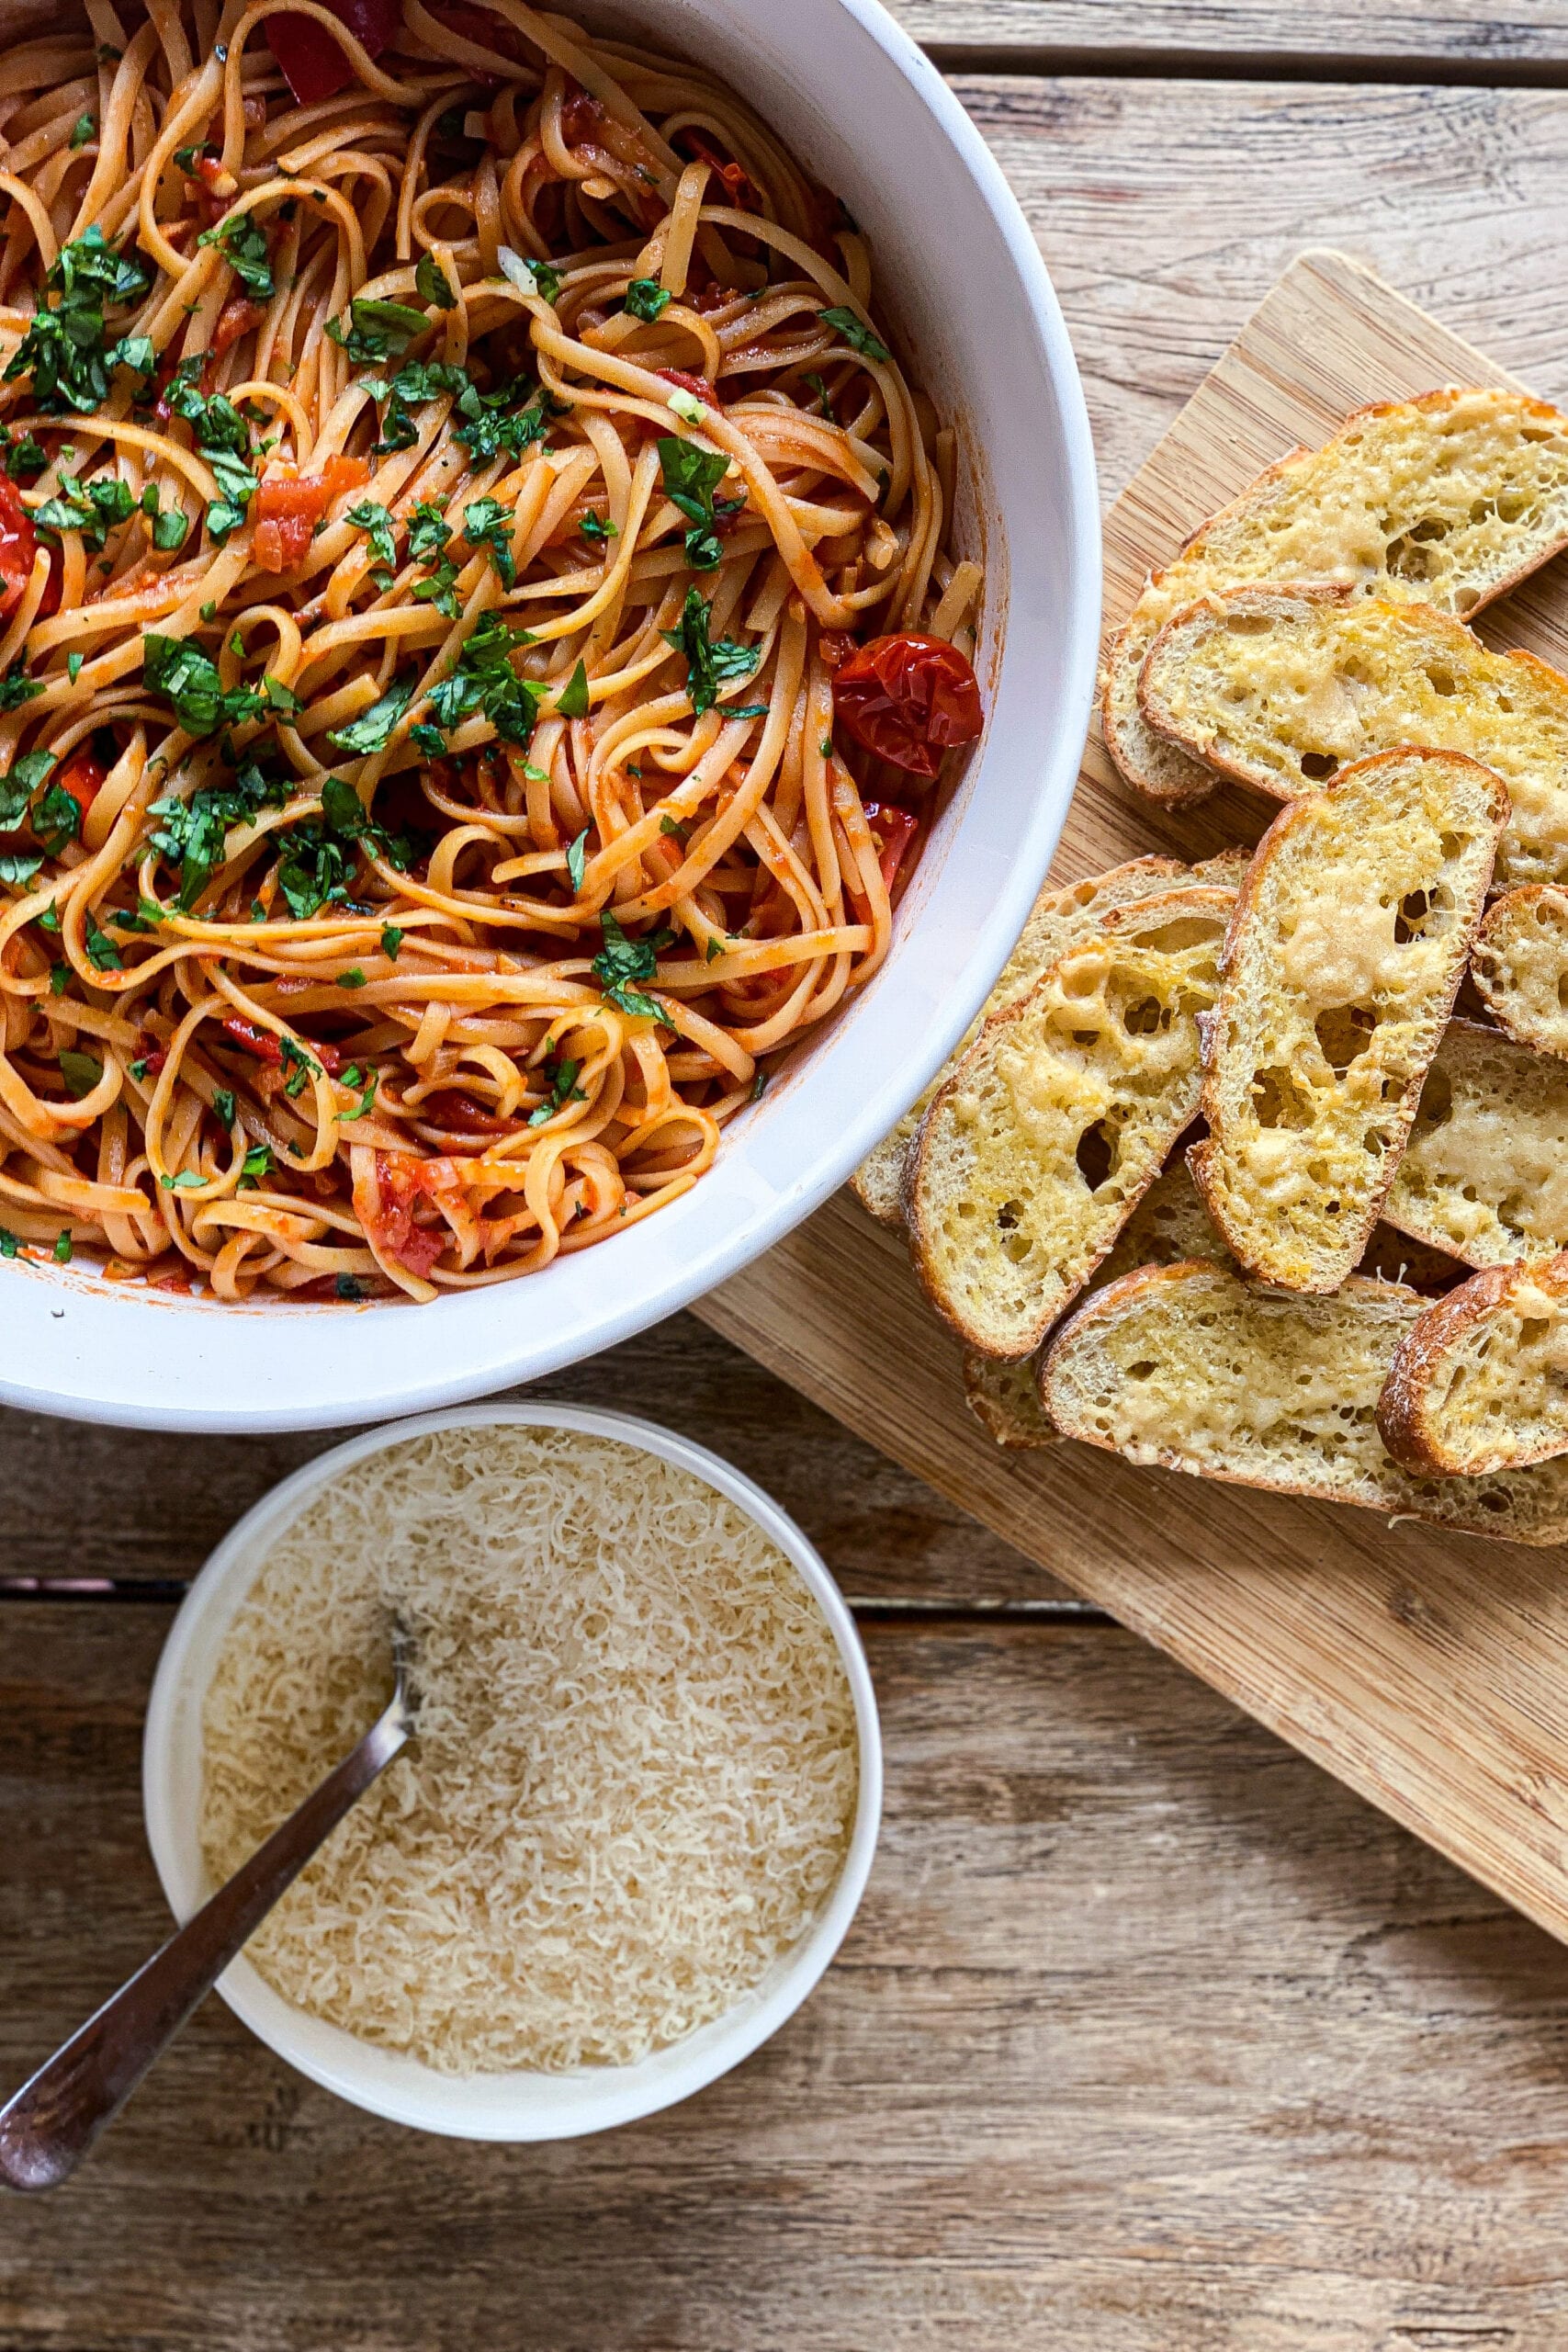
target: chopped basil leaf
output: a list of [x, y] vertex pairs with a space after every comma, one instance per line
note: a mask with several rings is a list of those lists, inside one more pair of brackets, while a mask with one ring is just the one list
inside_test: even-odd
[[6, 382], [31, 374], [36, 401], [45, 412], [92, 413], [107, 401], [117, 355], [105, 347], [105, 308], [128, 304], [147, 292], [150, 280], [140, 261], [111, 247], [96, 223], [62, 248], [47, 277], [47, 290], [59, 299], [39, 306], [4, 373]]
[[761, 649], [726, 638], [714, 642], [710, 637], [711, 605], [694, 585], [689, 588], [678, 628], [661, 632], [666, 641], [685, 657], [687, 664], [687, 690], [694, 714], [700, 717], [715, 705], [721, 684], [751, 675], [761, 660]]
[[103, 1076], [103, 1064], [90, 1056], [72, 1049], [62, 1049], [58, 1057], [61, 1072], [67, 1090], [74, 1100], [82, 1100], [97, 1086]]
[[275, 289], [266, 234], [249, 213], [232, 213], [218, 225], [200, 233], [197, 244], [219, 249], [246, 289], [265, 302], [272, 299]]
[[689, 841], [690, 833], [688, 827], [667, 814], [660, 817], [660, 830], [661, 834], [678, 841], [683, 845]]
[[510, 589], [515, 582], [515, 565], [511, 537], [513, 516], [501, 502], [487, 496], [464, 508], [464, 536], [472, 547], [486, 549], [503, 587]]
[[338, 976], [334, 984], [341, 989], [357, 989], [367, 986], [367, 976], [361, 968], [356, 967]]
[[72, 151], [78, 151], [91, 141], [96, 134], [96, 119], [91, 112], [85, 112], [79, 117], [71, 132], [68, 144]]
[[352, 1273], [339, 1272], [335, 1279], [335, 1295], [339, 1301], [352, 1303], [362, 1301], [366, 1295], [362, 1283]]
[[671, 292], [660, 286], [657, 280], [649, 278], [635, 278], [628, 284], [624, 302], [625, 311], [637, 319], [650, 323], [657, 321], [672, 300]]
[[117, 946], [88, 915], [85, 933], [85, 949], [89, 961], [99, 970], [123, 969], [123, 960]]
[[71, 684], [74, 684], [78, 679], [85, 657], [78, 650], [66, 653], [66, 666], [68, 678]]
[[542, 1125], [570, 1102], [587, 1101], [588, 1097], [575, 1083], [582, 1064], [578, 1060], [565, 1060], [552, 1065], [547, 1062], [544, 1072], [549, 1077], [550, 1093], [528, 1116], [527, 1124], [531, 1128]]
[[161, 1179], [162, 1188], [172, 1191], [188, 1190], [201, 1187], [208, 1181], [199, 1171], [186, 1169], [172, 1175], [165, 1172]]
[[244, 685], [225, 691], [217, 666], [193, 638], [174, 639], [150, 632], [143, 637], [145, 683], [150, 692], [162, 695], [171, 703], [183, 730], [197, 740], [208, 738], [229, 725], [242, 723], [262, 715], [266, 706], [263, 695]]
[[644, 1017], [665, 1023], [666, 1016], [661, 1007], [631, 984], [656, 978], [658, 948], [670, 944], [674, 934], [664, 929], [635, 939], [627, 935], [613, 912], [605, 909], [601, 917], [604, 944], [590, 967], [607, 1001], [633, 1017]]
[[18, 888], [28, 888], [40, 870], [44, 859], [39, 855], [8, 854], [0, 857], [0, 880]]
[[[160, 551], [168, 552], [177, 550], [184, 543], [188, 532], [188, 523], [184, 512], [175, 506], [159, 512], [153, 521], [152, 537], [154, 548]], [[204, 616], [211, 617], [211, 608], [204, 606]]]
[[271, 1171], [273, 1165], [273, 1158], [270, 1147], [265, 1143], [251, 1147], [245, 1153], [238, 1189], [251, 1188], [257, 1184], [260, 1179]]
[[336, 747], [355, 755], [369, 755], [387, 748], [412, 699], [418, 678], [412, 670], [395, 679], [385, 692], [361, 715], [343, 728], [329, 732], [327, 741]]
[[227, 834], [231, 825], [253, 823], [264, 808], [286, 806], [292, 789], [288, 780], [269, 777], [253, 762], [239, 769], [231, 784], [210, 786], [195, 792], [187, 801], [171, 795], [153, 803], [149, 813], [163, 821], [151, 837], [152, 845], [182, 872], [177, 906], [188, 911], [215, 870], [224, 862]]
[[710, 936], [706, 944], [705, 960], [710, 962], [716, 959], [724, 953], [724, 949], [717, 938]]
[[285, 1095], [291, 1100], [297, 1099], [302, 1091], [309, 1079], [321, 1074], [321, 1065], [287, 1034], [279, 1037], [283, 1069], [289, 1073], [285, 1081]]
[[513, 629], [498, 613], [486, 613], [465, 643], [457, 669], [429, 692], [428, 706], [434, 720], [447, 736], [476, 711], [484, 715], [499, 738], [525, 749], [530, 741], [544, 688], [535, 682], [518, 676], [510, 660], [513, 649], [529, 640], [527, 632]]
[[231, 1130], [235, 1123], [236, 1112], [236, 1100], [233, 1091], [223, 1088], [214, 1090], [212, 1108], [219, 1124], [227, 1131]]
[[402, 930], [393, 925], [388, 925], [383, 928], [380, 938], [381, 947], [389, 959], [395, 962], [398, 958], [405, 935]]
[[618, 527], [614, 521], [594, 512], [589, 512], [583, 515], [578, 526], [580, 536], [593, 542], [605, 542], [618, 536]]
[[73, 1239], [68, 1228], [62, 1228], [52, 1247], [52, 1256], [55, 1262], [62, 1265], [70, 1262], [73, 1256]]
[[586, 861], [586, 848], [589, 829], [585, 827], [570, 845], [567, 854], [567, 869], [575, 894], [581, 894], [584, 882]]
[[714, 570], [723, 559], [718, 528], [743, 508], [746, 496], [716, 501], [714, 493], [728, 469], [729, 460], [724, 452], [708, 452], [678, 436], [660, 436], [658, 442], [664, 493], [691, 524], [684, 541], [687, 562], [695, 570]]
[[50, 856], [59, 856], [66, 845], [80, 837], [83, 810], [76, 797], [57, 783], [50, 783], [34, 804], [31, 816], [33, 829], [44, 850]]
[[415, 337], [427, 330], [432, 323], [426, 312], [395, 301], [356, 297], [351, 301], [349, 324], [335, 317], [327, 321], [327, 334], [346, 350], [351, 360], [359, 365], [376, 366], [401, 355]]
[[374, 560], [382, 566], [395, 570], [397, 560], [394, 528], [388, 508], [374, 502], [365, 501], [349, 509], [345, 520], [367, 534]]
[[443, 311], [449, 311], [455, 306], [457, 297], [440, 266], [430, 253], [424, 253], [415, 267], [415, 288], [423, 300]]
[[56, 962], [51, 966], [50, 978], [51, 994], [57, 998], [63, 996], [69, 987], [72, 976], [71, 966], [62, 962]]
[[558, 696], [556, 707], [558, 713], [570, 718], [587, 718], [590, 706], [589, 689], [584, 662], [580, 658], [567, 684]]
[[19, 1244], [17, 1237], [9, 1228], [0, 1227], [0, 1258], [14, 1260], [18, 1255]]
[[820, 315], [822, 323], [835, 331], [856, 352], [877, 362], [886, 363], [891, 358], [888, 350], [852, 310], [842, 307], [824, 309]]
[[28, 677], [18, 662], [0, 678], [0, 711], [8, 711], [44, 693], [44, 684]]

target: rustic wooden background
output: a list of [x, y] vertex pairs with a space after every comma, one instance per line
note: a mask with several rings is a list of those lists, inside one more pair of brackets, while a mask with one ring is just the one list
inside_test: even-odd
[[[1568, 2352], [1568, 1953], [685, 1317], [555, 1383], [549, 1392], [625, 1405], [688, 1430], [766, 1482], [813, 1534], [862, 1611], [886, 1717], [889, 1797], [882, 1855], [845, 1952], [806, 2011], [763, 2052], [688, 2107], [607, 2139], [535, 2151], [468, 2149], [380, 2126], [299, 2081], [210, 2004], [75, 2184], [54, 2199], [0, 2206], [0, 2352]], [[1303, 245], [1351, 250], [1549, 396], [1568, 397], [1568, 0], [899, 0], [996, 148], [1037, 229], [1076, 338], [1108, 497], [1131, 473], [1252, 306]], [[139, 1819], [139, 1741], [147, 1688], [177, 1591], [235, 1515], [326, 1439], [173, 1440], [0, 1416], [0, 2083], [13, 2083], [143, 1954], [165, 1925]]]

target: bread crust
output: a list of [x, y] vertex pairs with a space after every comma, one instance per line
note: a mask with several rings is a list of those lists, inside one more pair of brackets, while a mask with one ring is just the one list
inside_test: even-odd
[[[1333, 1293], [1365, 1252], [1393, 1183], [1418, 1107], [1422, 1080], [1439, 1043], [1466, 970], [1469, 937], [1456, 932], [1450, 982], [1427, 1011], [1431, 1042], [1425, 1063], [1408, 1075], [1398, 1102], [1379, 1113], [1382, 1124], [1390, 1130], [1377, 1185], [1362, 1195], [1358, 1217], [1339, 1233], [1337, 1267], [1308, 1270], [1299, 1280], [1285, 1272], [1280, 1256], [1267, 1263], [1255, 1233], [1243, 1232], [1228, 1210], [1218, 1175], [1225, 1158], [1226, 1113], [1219, 1053], [1224, 1020], [1240, 985], [1238, 967], [1271, 867], [1299, 831], [1319, 823], [1337, 796], [1418, 755], [1460, 763], [1480, 781], [1493, 824], [1494, 846], [1509, 812], [1506, 792], [1493, 771], [1460, 753], [1417, 754], [1403, 749], [1374, 755], [1348, 768], [1325, 790], [1287, 801], [1267, 831], [1237, 893], [1222, 953], [1219, 988], [1213, 1011], [1200, 1018], [1204, 1066], [1201, 1108], [1211, 1134], [1190, 1149], [1187, 1160], [1209, 1215], [1240, 1264], [1258, 1279], [1308, 1293]], [[1476, 893], [1477, 920], [1483, 892]]]
[[1428, 1308], [1399, 1344], [1376, 1408], [1378, 1427], [1387, 1451], [1401, 1466], [1414, 1474], [1468, 1476], [1522, 1467], [1568, 1453], [1568, 1411], [1558, 1437], [1532, 1446], [1476, 1447], [1462, 1454], [1445, 1434], [1435, 1392], [1440, 1375], [1454, 1356], [1487, 1325], [1512, 1311], [1522, 1295], [1539, 1294], [1556, 1303], [1568, 1301], [1568, 1251], [1548, 1261], [1493, 1266], [1475, 1274]]

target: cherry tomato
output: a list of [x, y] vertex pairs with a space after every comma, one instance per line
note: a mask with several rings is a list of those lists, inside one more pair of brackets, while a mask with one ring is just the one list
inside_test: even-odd
[[[299, 105], [312, 105], [352, 85], [355, 76], [339, 42], [316, 19], [283, 12], [265, 18], [265, 33], [273, 55]], [[326, 5], [374, 60], [388, 47], [401, 24], [400, 0], [326, 0]]]
[[73, 797], [85, 816], [107, 778], [108, 770], [86, 744], [79, 747], [54, 774], [51, 781]]
[[[33, 522], [9, 476], [0, 471], [0, 616], [10, 612], [20, 600], [32, 573], [39, 543]], [[54, 586], [55, 606], [50, 606], [46, 591], [42, 613], [58, 608], [58, 586]]]
[[299, 476], [281, 475], [263, 482], [256, 492], [254, 512], [256, 526], [253, 548], [257, 565], [265, 571], [281, 572], [298, 566], [309, 553], [316, 525], [338, 496], [365, 483], [369, 472], [362, 459], [343, 456], [331, 457], [321, 473]]
[[864, 805], [863, 813], [878, 849], [879, 864], [885, 888], [891, 893], [904, 857], [918, 829], [919, 820], [909, 811], [895, 805], [872, 802]]
[[224, 1031], [233, 1042], [264, 1062], [280, 1068], [282, 1064], [281, 1042], [276, 1035], [239, 1015], [231, 1015], [225, 1018], [221, 1024]]
[[464, 1090], [442, 1089], [424, 1099], [418, 1114], [437, 1127], [455, 1133], [476, 1135], [509, 1134], [514, 1131], [518, 1122], [501, 1116]]
[[908, 633], [879, 638], [861, 648], [834, 673], [835, 716], [853, 740], [869, 752], [921, 778], [935, 778], [944, 752], [976, 739], [982, 729], [983, 716], [976, 681], [969, 661], [950, 642], [919, 634]]
[[378, 1199], [372, 1209], [365, 1193], [356, 1188], [355, 1203], [368, 1237], [383, 1254], [393, 1259], [419, 1276], [426, 1277], [453, 1238], [444, 1222], [425, 1226], [416, 1221], [414, 1211], [421, 1199], [435, 1204], [451, 1184], [451, 1162], [422, 1160], [411, 1155], [378, 1152], [375, 1159]]

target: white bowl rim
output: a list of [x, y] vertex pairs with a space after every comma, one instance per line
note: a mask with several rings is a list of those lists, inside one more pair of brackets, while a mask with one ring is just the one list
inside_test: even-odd
[[[352, 1464], [429, 1431], [500, 1425], [570, 1430], [616, 1440], [690, 1472], [737, 1504], [788, 1556], [828, 1621], [851, 1686], [860, 1749], [855, 1821], [839, 1880], [815, 1921], [750, 1996], [685, 2040], [629, 2067], [585, 2069], [568, 2076], [521, 2071], [466, 2077], [443, 2075], [401, 2053], [382, 2051], [299, 2010], [278, 1995], [243, 1956], [219, 1980], [216, 1989], [233, 2013], [286, 2063], [347, 2102], [396, 2122], [453, 2137], [518, 2143], [579, 2136], [632, 2122], [688, 2098], [740, 2063], [777, 2031], [805, 2001], [838, 1951], [863, 1894], [878, 1840], [883, 1796], [883, 1758], [875, 1694], [859, 1631], [835, 1580], [804, 1531], [757, 1483], [710, 1450], [654, 1422], [606, 1408], [545, 1402], [464, 1407], [388, 1423], [327, 1451], [274, 1487], [226, 1533], [194, 1580], [165, 1641], [150, 1697], [142, 1745], [143, 1811], [149, 1844], [164, 1892], [177, 1920], [186, 1920], [206, 1896], [193, 1811], [176, 1789], [183, 1713], [204, 1696], [189, 1689], [192, 1652], [204, 1635], [217, 1645], [265, 1558], [266, 1540], [291, 1520], [308, 1497]], [[565, 2084], [586, 2085], [598, 2096], [555, 2116], [528, 2116], [527, 2096]]]
[[[134, 1294], [136, 1306], [176, 1316], [186, 1326], [174, 1391], [115, 1363], [117, 1348], [93, 1332], [94, 1360], [114, 1367], [101, 1388], [73, 1371], [59, 1380], [32, 1378], [25, 1349], [0, 1360], [0, 1401], [18, 1408], [119, 1426], [220, 1432], [323, 1428], [446, 1407], [542, 1377], [617, 1344], [684, 1307], [761, 1255], [826, 1202], [949, 1057], [1024, 926], [1072, 797], [1098, 662], [1101, 599], [1100, 519], [1093, 448], [1082, 385], [1062, 313], [1033, 233], [995, 156], [935, 65], [877, 0], [829, 0], [878, 49], [918, 99], [973, 183], [1006, 249], [1024, 311], [1039, 345], [1059, 429], [1075, 593], [1063, 616], [1060, 668], [1066, 683], [1041, 759], [1041, 789], [1020, 823], [987, 915], [950, 982], [942, 1007], [881, 1074], [872, 1069], [853, 1107], [822, 1124], [821, 1140], [786, 1185], [713, 1242], [686, 1227], [686, 1254], [583, 1315], [561, 1317], [559, 1337], [539, 1336], [554, 1302], [519, 1310], [504, 1332], [465, 1317], [459, 1345], [443, 1340], [434, 1370], [422, 1359], [407, 1306], [390, 1301], [355, 1306], [271, 1299], [237, 1306]], [[357, 1320], [367, 1335], [329, 1392], [254, 1363], [243, 1381], [219, 1379], [230, 1400], [211, 1403], [202, 1387], [204, 1353], [229, 1346], [213, 1326], [288, 1330], [307, 1352], [320, 1317]], [[48, 1264], [7, 1265], [0, 1279], [49, 1284], [51, 1321], [91, 1312], [111, 1286]], [[495, 1292], [445, 1298], [421, 1312], [433, 1317]], [[389, 1316], [412, 1328], [393, 1350], [384, 1346]], [[814, 1057], [811, 1047], [783, 1073], [789, 1080]], [[830, 1056], [835, 1040], [818, 1040], [814, 1054]], [[42, 1326], [29, 1301], [28, 1324]], [[659, 1217], [637, 1229], [652, 1235]]]

